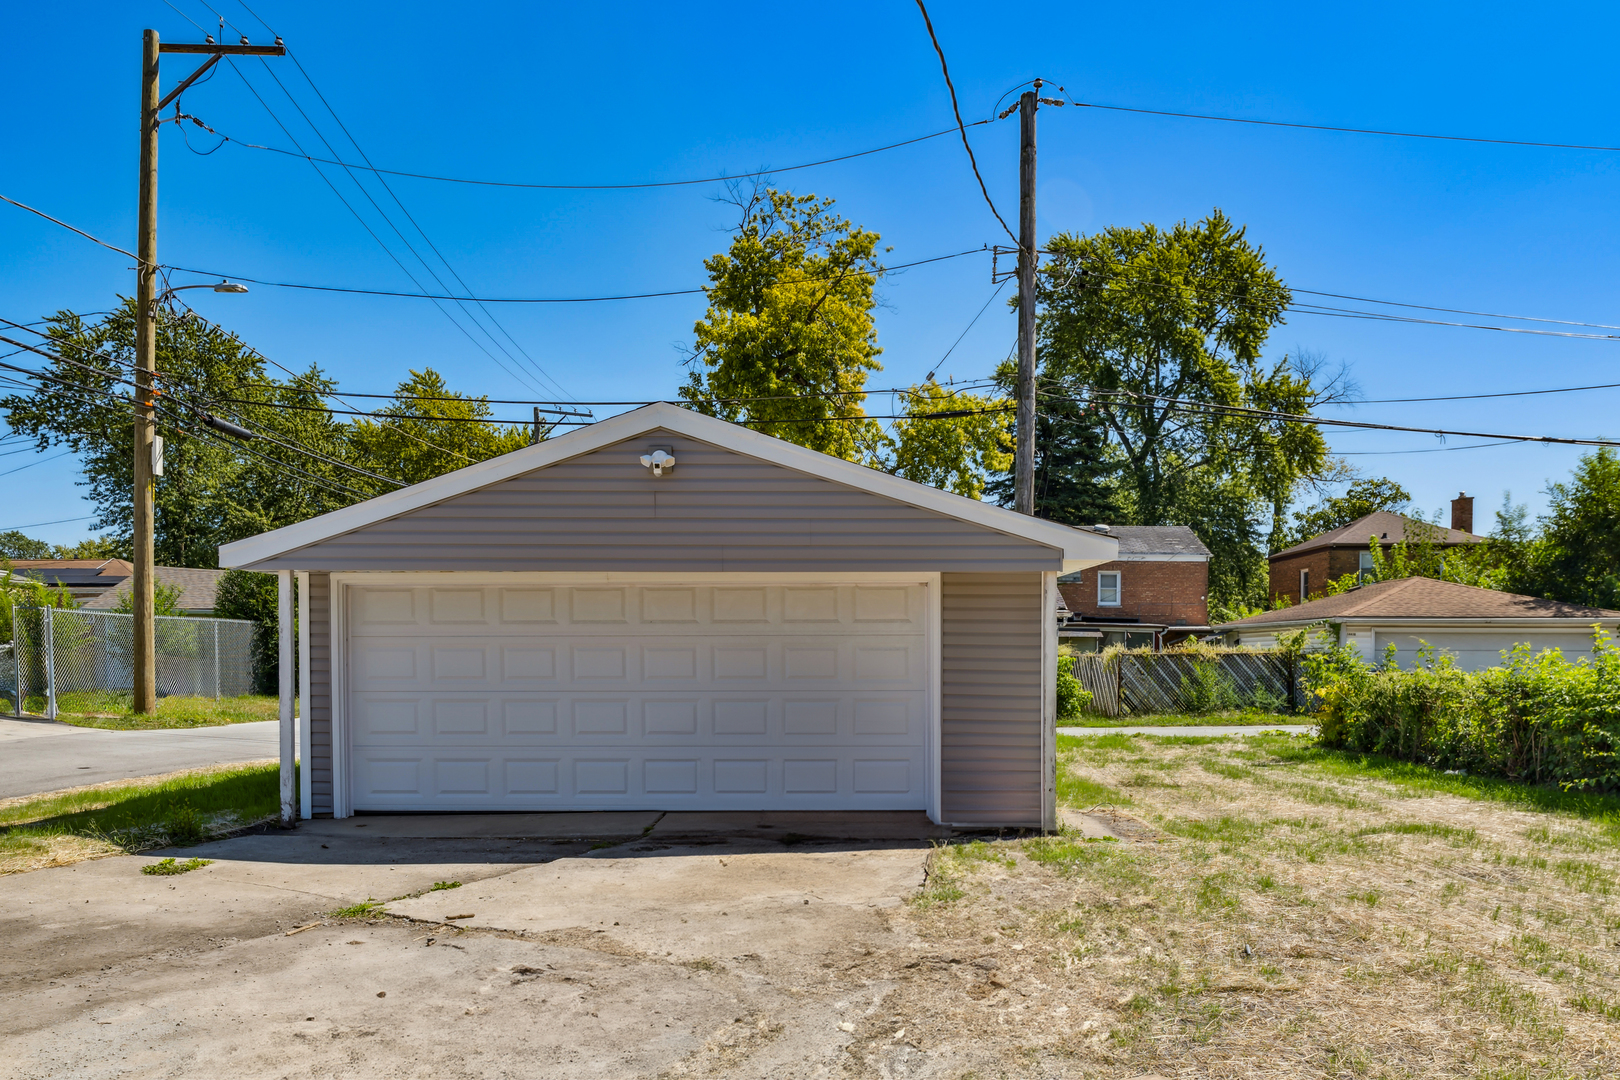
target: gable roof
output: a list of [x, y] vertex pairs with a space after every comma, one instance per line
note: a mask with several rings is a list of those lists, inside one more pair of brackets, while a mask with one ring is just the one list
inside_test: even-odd
[[[1110, 526], [1107, 534], [1119, 539], [1119, 555], [1194, 555], [1211, 556], [1211, 552], [1198, 538], [1191, 528], [1186, 526]], [[1093, 531], [1086, 527], [1079, 527], [1084, 531]]]
[[[667, 432], [682, 435], [769, 466], [965, 523], [1045, 550], [1067, 570], [1111, 560], [1117, 554], [1118, 540], [1101, 534], [1087, 533], [896, 477], [667, 403], [659, 403], [624, 413], [546, 441], [305, 521], [220, 547], [220, 564], [227, 567], [288, 568], [291, 553], [377, 525], [530, 476], [543, 477], [549, 468], [642, 435]], [[599, 511], [601, 518], [615, 517], [623, 527], [625, 514]], [[677, 465], [673, 481], [659, 481], [679, 486], [682, 473]], [[302, 568], [334, 569], [315, 562]]]
[[[181, 591], [175, 604], [180, 610], [190, 612], [212, 611], [215, 606], [218, 585], [226, 570], [154, 566], [155, 581], [167, 586], [178, 586]], [[126, 578], [113, 587], [83, 604], [83, 608], [90, 610], [110, 610], [115, 608], [121, 599], [133, 586], [132, 579]]]
[[[1376, 511], [1338, 528], [1315, 536], [1271, 556], [1271, 559], [1331, 547], [1369, 547], [1369, 537], [1377, 536], [1382, 544], [1394, 544], [1408, 540], [1408, 525], [1416, 520], [1390, 511]], [[1462, 530], [1429, 526], [1435, 530], [1435, 543], [1446, 546], [1481, 542], [1485, 538]]]
[[1620, 612], [1503, 592], [1421, 577], [1366, 584], [1335, 596], [1325, 597], [1289, 608], [1265, 612], [1217, 626], [1217, 630], [1250, 627], [1277, 627], [1307, 624], [1327, 620], [1441, 620], [1564, 619], [1590, 622], [1620, 619]]

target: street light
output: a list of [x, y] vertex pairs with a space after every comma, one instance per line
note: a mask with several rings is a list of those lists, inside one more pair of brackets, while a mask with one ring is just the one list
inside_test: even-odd
[[182, 290], [200, 288], [209, 288], [218, 293], [225, 293], [240, 294], [249, 292], [248, 287], [243, 284], [226, 281], [211, 284], [197, 284], [168, 287], [159, 298], [160, 300]]

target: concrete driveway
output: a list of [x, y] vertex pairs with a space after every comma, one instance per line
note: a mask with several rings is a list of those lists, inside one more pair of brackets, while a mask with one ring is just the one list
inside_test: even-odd
[[278, 725], [274, 720], [212, 727], [142, 731], [121, 731], [79, 727], [48, 720], [0, 719], [0, 799], [33, 794], [101, 782], [166, 773], [186, 769], [274, 758], [279, 754]]
[[[0, 1077], [465, 1077], [818, 1076], [847, 1073], [859, 1028], [872, 1028], [888, 985], [862, 976], [863, 958], [923, 950], [903, 904], [923, 883], [930, 838], [940, 832], [917, 815], [830, 815], [820, 828], [808, 816], [541, 815], [505, 828], [498, 818], [446, 819], [373, 818], [304, 823], [296, 832], [255, 834], [174, 853], [214, 859], [213, 865], [173, 878], [140, 874], [157, 856], [115, 858], [0, 878], [0, 930], [9, 945], [0, 956]], [[368, 919], [323, 918], [321, 914], [370, 898], [386, 902], [387, 914]], [[885, 1054], [916, 1054], [898, 1041]], [[864, 830], [884, 839], [841, 839]]]

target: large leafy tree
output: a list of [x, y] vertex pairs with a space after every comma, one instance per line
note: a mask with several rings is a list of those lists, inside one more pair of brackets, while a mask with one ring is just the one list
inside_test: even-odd
[[[527, 432], [490, 422], [488, 401], [455, 393], [431, 368], [410, 374], [379, 418], [345, 423], [325, 404], [336, 385], [316, 368], [278, 380], [265, 359], [235, 335], [193, 315], [160, 308], [157, 330], [157, 428], [165, 440], [165, 472], [154, 488], [156, 562], [167, 565], [213, 567], [220, 544], [280, 527], [392, 490], [395, 480], [414, 483], [525, 445]], [[134, 363], [134, 309], [128, 301], [97, 322], [63, 311], [47, 321], [48, 350], [55, 354], [33, 391], [0, 398], [0, 407], [12, 428], [33, 438], [40, 450], [63, 444], [79, 456], [89, 497], [98, 512], [92, 527], [107, 534], [73, 551], [119, 554], [129, 551], [132, 536], [131, 373]], [[204, 425], [207, 415], [226, 419], [259, 437], [242, 443]]]
[[364, 466], [414, 484], [477, 462], [521, 448], [531, 442], [531, 433], [521, 426], [501, 426], [492, 422], [487, 398], [464, 395], [451, 390], [442, 376], [431, 368], [412, 372], [398, 385], [394, 402], [378, 411], [380, 419], [359, 419], [348, 434], [356, 457]]
[[1039, 325], [1045, 408], [1058, 401], [1090, 403], [1117, 462], [1113, 489], [1127, 524], [1189, 524], [1214, 554], [1210, 599], [1217, 606], [1250, 602], [1264, 596], [1264, 550], [1299, 482], [1326, 469], [1327, 446], [1315, 427], [1272, 418], [1262, 412], [1305, 414], [1338, 389], [1317, 385], [1318, 366], [1289, 357], [1267, 362], [1262, 356], [1270, 334], [1283, 320], [1292, 295], [1258, 246], [1218, 210], [1197, 224], [1108, 228], [1091, 236], [1063, 233], [1051, 239], [1038, 287], [1043, 310]]
[[[202, 319], [160, 308], [157, 330], [158, 432], [165, 440], [165, 472], [154, 489], [156, 559], [160, 564], [210, 567], [216, 564], [218, 545], [321, 513], [380, 491], [379, 486], [289, 447], [298, 446], [338, 460], [346, 453], [343, 426], [318, 407], [330, 385], [316, 370], [285, 384], [269, 378], [263, 360], [234, 335]], [[95, 323], [65, 310], [47, 321], [48, 346], [60, 358], [49, 363], [34, 392], [0, 398], [11, 427], [34, 438], [40, 450], [63, 444], [79, 456], [88, 494], [98, 513], [92, 528], [107, 531], [117, 547], [128, 550], [132, 528], [132, 419], [128, 396], [134, 360], [134, 301], [127, 301]], [[211, 412], [269, 436], [246, 446], [203, 427], [201, 417]]]
[[[1604, 447], [1582, 457], [1569, 482], [1555, 482], [1548, 485], [1549, 511], [1541, 519], [1540, 537], [1522, 544], [1525, 556], [1511, 575], [1509, 587], [1553, 599], [1612, 609], [1620, 609], [1620, 458], [1612, 448]], [[1501, 522], [1508, 532], [1518, 523], [1522, 538], [1522, 520]]]
[[34, 560], [55, 558], [53, 546], [47, 542], [31, 538], [19, 531], [0, 532], [0, 557], [21, 560]]
[[871, 460], [884, 444], [880, 425], [864, 416], [860, 396], [869, 372], [880, 369], [873, 316], [875, 283], [882, 270], [878, 254], [879, 234], [855, 226], [835, 212], [833, 199], [758, 188], [738, 201], [743, 217], [728, 251], [714, 255], [704, 263], [709, 275], [707, 314], [695, 324], [695, 346], [689, 362], [695, 369], [680, 394], [697, 410], [836, 456], [856, 461]]

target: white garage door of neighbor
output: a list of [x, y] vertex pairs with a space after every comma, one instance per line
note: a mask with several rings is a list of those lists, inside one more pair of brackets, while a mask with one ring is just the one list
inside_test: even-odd
[[346, 717], [352, 810], [757, 809], [923, 809], [927, 808], [930, 608], [926, 584], [796, 584], [792, 585], [349, 586], [348, 597]]

